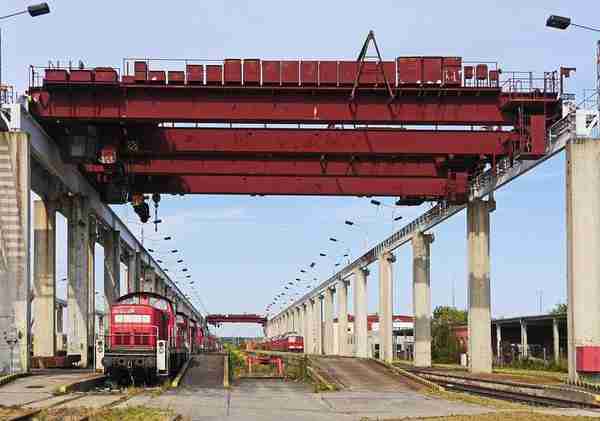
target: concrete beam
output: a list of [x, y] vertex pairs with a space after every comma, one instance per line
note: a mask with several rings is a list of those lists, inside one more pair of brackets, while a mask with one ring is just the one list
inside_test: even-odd
[[34, 232], [33, 287], [34, 294], [33, 299], [33, 333], [34, 341], [33, 356], [55, 357], [56, 346], [55, 317], [56, 282], [55, 273], [55, 253], [56, 231], [55, 203], [50, 200], [36, 200], [34, 203], [33, 216]]
[[492, 373], [491, 326], [491, 309], [489, 240], [490, 228], [490, 211], [495, 208], [495, 202], [477, 199], [468, 203], [467, 210], [468, 273], [468, 291], [469, 297], [468, 306], [469, 358], [469, 371], [476, 373]]
[[380, 350], [379, 355], [380, 359], [391, 363], [394, 357], [393, 352], [393, 264], [396, 260], [394, 255], [390, 252], [382, 254], [379, 258], [379, 342]]
[[354, 353], [356, 357], [366, 358], [369, 356], [368, 349], [368, 326], [367, 322], [368, 312], [367, 289], [367, 279], [369, 272], [367, 268], [356, 268], [354, 273], [353, 284], [354, 311], [355, 315], [354, 323], [355, 351]]
[[414, 339], [415, 343], [414, 352], [414, 365], [418, 367], [431, 367], [431, 297], [430, 274], [430, 245], [433, 241], [434, 235], [419, 233], [412, 238], [413, 254], [413, 305], [415, 322], [414, 323]]

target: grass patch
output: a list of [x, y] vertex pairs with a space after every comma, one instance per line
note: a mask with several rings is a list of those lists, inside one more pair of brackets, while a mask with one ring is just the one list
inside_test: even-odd
[[24, 415], [32, 411], [30, 410], [26, 410], [19, 407], [7, 406], [0, 405], [0, 420], [10, 419], [8, 417], [12, 417]]
[[63, 408], [47, 410], [35, 417], [34, 420], [39, 421], [78, 421], [81, 417], [88, 416], [90, 421], [168, 421], [173, 417], [174, 413], [167, 410], [156, 409], [141, 407], [129, 407], [121, 408], [109, 409], [97, 412], [97, 409], [85, 408]]
[[567, 374], [555, 371], [529, 370], [525, 369], [503, 368], [494, 368], [493, 371], [494, 373], [503, 375], [512, 376], [517, 378], [520, 377], [528, 381], [534, 380], [538, 383], [541, 381], [545, 381], [553, 383], [560, 383], [565, 382], [567, 378]]
[[446, 391], [438, 391], [428, 390], [423, 393], [429, 396], [450, 401], [454, 401], [482, 406], [499, 410], [522, 410], [527, 407], [521, 404], [504, 400], [491, 398], [467, 393], [444, 390]]
[[377, 420], [382, 421], [418, 420], [423, 421], [537, 421], [541, 420], [548, 421], [588, 421], [597, 420], [597, 418], [580, 416], [573, 417], [569, 416], [543, 414], [539, 412], [529, 411], [524, 411], [506, 412], [502, 412], [473, 415], [461, 415], [436, 417], [414, 418], [405, 417], [401, 418], [361, 418], [361, 421], [373, 421]]

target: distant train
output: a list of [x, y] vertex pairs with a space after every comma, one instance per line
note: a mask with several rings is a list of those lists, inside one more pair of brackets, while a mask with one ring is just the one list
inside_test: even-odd
[[303, 336], [298, 335], [296, 332], [291, 332], [270, 338], [256, 345], [257, 349], [286, 352], [293, 352], [304, 353], [304, 341]]
[[161, 377], [167, 377], [177, 372], [191, 354], [204, 350], [213, 350], [215, 340], [206, 336], [202, 325], [182, 312], [176, 312], [173, 302], [162, 295], [150, 292], [135, 292], [121, 296], [111, 308], [109, 334], [105, 341], [106, 344], [102, 364], [109, 378], [120, 383], [142, 380], [150, 383]]

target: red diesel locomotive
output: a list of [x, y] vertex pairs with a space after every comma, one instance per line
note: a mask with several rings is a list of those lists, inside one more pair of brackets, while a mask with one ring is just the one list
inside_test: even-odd
[[142, 379], [153, 381], [162, 376], [168, 376], [176, 372], [189, 357], [191, 351], [190, 340], [191, 336], [188, 317], [182, 313], [176, 313], [172, 302], [164, 296], [150, 292], [135, 292], [121, 296], [111, 308], [109, 333], [106, 339], [106, 349], [102, 361], [105, 371], [110, 378], [120, 383], [131, 380]]

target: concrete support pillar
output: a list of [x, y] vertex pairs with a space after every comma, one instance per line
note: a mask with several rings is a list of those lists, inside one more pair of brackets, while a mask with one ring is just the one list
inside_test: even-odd
[[415, 320], [414, 325], [414, 365], [417, 367], [431, 367], [431, 298], [430, 275], [430, 246], [434, 238], [431, 234], [418, 233], [413, 236], [412, 242], [413, 254], [413, 308]]
[[491, 327], [490, 263], [489, 246], [490, 220], [489, 214], [496, 204], [492, 201], [485, 201], [477, 199], [468, 203], [467, 208], [468, 273], [468, 298], [469, 370], [475, 373], [492, 373]]
[[[91, 210], [87, 209], [90, 211], [89, 224], [90, 229], [89, 236], [88, 251], [87, 255], [88, 263], [88, 274], [87, 278], [88, 284], [88, 313], [87, 317], [88, 329], [88, 365], [92, 364], [95, 357], [94, 347], [96, 331], [96, 303], [95, 272], [95, 247], [98, 240], [98, 227], [97, 222], [91, 215]], [[106, 302], [105, 304], [103, 298], [104, 309], [106, 309]]]
[[136, 281], [139, 277], [139, 274], [137, 273], [136, 258], [136, 252], [131, 252], [133, 253], [128, 254], [127, 261], [127, 293], [135, 292], [135, 287]]
[[135, 278], [133, 286], [133, 291], [136, 292], [142, 291], [143, 283], [143, 264], [140, 252], [136, 251], [135, 254]]
[[323, 353], [327, 355], [334, 355], [333, 321], [334, 317], [333, 300], [334, 290], [328, 287], [324, 294], [323, 307], [324, 328], [323, 341]]
[[301, 306], [297, 308], [298, 320], [298, 332], [300, 336], [304, 336], [304, 310], [302, 306]]
[[314, 339], [313, 346], [314, 354], [323, 354], [322, 327], [322, 295], [315, 298], [313, 309], [314, 335]]
[[379, 342], [380, 350], [379, 355], [380, 359], [391, 363], [394, 357], [393, 350], [393, 264], [395, 261], [395, 257], [392, 253], [386, 252], [379, 256]]
[[577, 348], [585, 347], [597, 357], [600, 353], [600, 305], [600, 258], [600, 186], [600, 142], [596, 139], [579, 139], [566, 145], [566, 169], [567, 257], [567, 312], [568, 357], [569, 380], [578, 381], [577, 364]]
[[525, 320], [521, 320], [520, 322], [521, 338], [521, 343], [522, 355], [520, 355], [524, 358], [528, 358], [528, 346], [527, 329], [527, 325]]
[[68, 344], [67, 349], [69, 354], [80, 354], [82, 367], [87, 367], [89, 338], [89, 327], [88, 318], [90, 311], [90, 295], [94, 295], [94, 290], [90, 290], [90, 264], [89, 253], [90, 247], [93, 243], [90, 237], [90, 222], [86, 198], [77, 195], [71, 199], [68, 221], [68, 305], [67, 309], [69, 322], [67, 334]]
[[368, 314], [367, 287], [367, 279], [369, 272], [367, 268], [357, 268], [354, 270], [353, 283], [354, 311], [355, 315], [354, 319], [355, 357], [368, 358], [368, 329], [367, 318]]
[[31, 343], [30, 321], [31, 315], [29, 278], [30, 238], [30, 163], [29, 142], [27, 134], [19, 132], [1, 132], [0, 137], [0, 292], [0, 333], [15, 341], [11, 348], [2, 337], [2, 351], [0, 351], [0, 373], [17, 372], [25, 372], [29, 370]]
[[293, 308], [291, 311], [292, 325], [292, 331], [297, 332], [298, 330], [298, 317], [297, 313], [296, 308]]
[[55, 243], [56, 239], [55, 222], [55, 206], [52, 201], [35, 200], [33, 214], [34, 232], [33, 287], [34, 294], [33, 299], [33, 331], [34, 343], [33, 356], [55, 356], [56, 345], [55, 330], [55, 300], [56, 296], [55, 263]]
[[501, 324], [498, 322], [496, 322], [496, 359], [499, 364], [502, 363], [502, 343]]
[[338, 354], [343, 356], [350, 355], [350, 352], [348, 344], [348, 282], [342, 279], [338, 283], [336, 287], [338, 310]]
[[[121, 253], [120, 242], [120, 235], [119, 231], [110, 230], [104, 233], [104, 294], [106, 298], [105, 307], [106, 314], [109, 314], [111, 306], [112, 306], [120, 295], [120, 257]], [[106, 317], [105, 322], [105, 328], [108, 329], [110, 322], [110, 317]]]
[[150, 267], [146, 267], [144, 271], [144, 278], [142, 290], [146, 292], [154, 292], [155, 282], [155, 275], [154, 270]]
[[313, 308], [312, 300], [310, 300], [304, 304], [304, 309], [305, 313], [304, 322], [305, 327], [304, 330], [304, 353], [307, 354], [312, 353], [313, 345], [313, 326], [314, 326], [312, 318], [313, 317], [312, 312]]
[[560, 364], [560, 341], [559, 328], [559, 324], [557, 319], [553, 319], [553, 348], [554, 360], [556, 364]]

